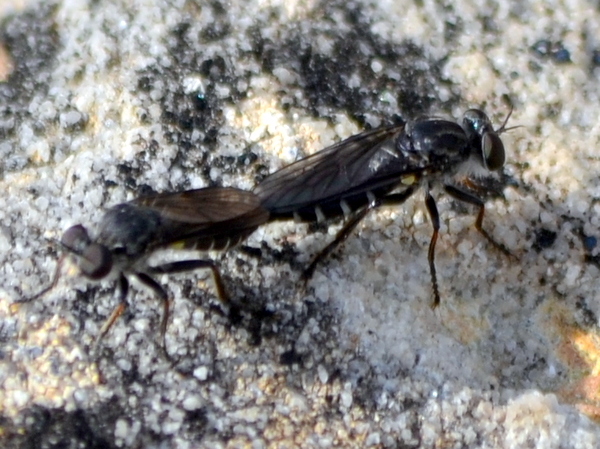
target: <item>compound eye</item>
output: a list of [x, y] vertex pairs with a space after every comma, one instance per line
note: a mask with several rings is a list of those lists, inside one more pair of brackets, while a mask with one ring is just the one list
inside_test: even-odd
[[505, 163], [505, 152], [503, 144], [499, 136], [495, 133], [488, 133], [483, 133], [482, 140], [482, 157], [485, 168], [491, 171], [496, 171], [501, 169]]
[[77, 225], [69, 228], [64, 232], [61, 239], [61, 243], [68, 249], [74, 253], [79, 254], [84, 251], [91, 241], [89, 237], [86, 229], [81, 225]]
[[102, 279], [109, 274], [112, 268], [112, 256], [109, 250], [105, 246], [94, 243], [87, 246], [80, 256], [78, 263], [79, 268], [82, 274], [91, 279], [94, 280]]

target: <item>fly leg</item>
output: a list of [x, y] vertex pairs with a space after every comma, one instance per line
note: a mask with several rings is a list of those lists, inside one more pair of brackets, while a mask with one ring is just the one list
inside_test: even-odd
[[[179, 261], [148, 268], [147, 271], [152, 274], [167, 274], [190, 271], [198, 269], [210, 269], [212, 274], [219, 300], [225, 305], [229, 305], [229, 297], [226, 292], [225, 286], [219, 271], [215, 262], [211, 260], [186, 260], [184, 261]], [[136, 275], [141, 282], [150, 288], [159, 296], [163, 303], [163, 317], [161, 321], [160, 332], [163, 351], [169, 361], [174, 362], [166, 351], [166, 341], [165, 337], [169, 315], [169, 305], [168, 296], [164, 289], [153, 279], [148, 275], [144, 273], [136, 273]]]
[[[218, 297], [224, 303], [228, 304], [228, 299], [221, 276], [214, 262], [209, 260], [189, 260], [165, 264], [155, 267], [150, 267], [147, 271], [152, 274], [166, 274], [193, 270], [201, 268], [208, 268], [212, 270], [214, 280], [216, 287]], [[169, 314], [169, 302], [168, 295], [164, 288], [148, 274], [141, 272], [137, 272], [133, 274], [141, 283], [153, 291], [156, 296], [161, 300], [163, 307], [163, 314], [160, 326], [160, 332], [161, 346], [168, 360], [172, 360], [166, 351], [166, 342], [165, 338]], [[100, 341], [112, 326], [116, 320], [123, 312], [126, 306], [125, 300], [129, 288], [129, 284], [125, 276], [121, 274], [118, 280], [119, 303], [101, 328], [96, 344]]]
[[433, 230], [428, 251], [428, 259], [434, 294], [434, 301], [431, 306], [433, 310], [440, 305], [440, 297], [435, 264], [435, 248], [439, 233], [440, 225], [440, 219], [435, 200], [427, 190], [425, 201], [428, 212], [432, 222]]
[[149, 288], [158, 296], [162, 303], [163, 307], [163, 314], [160, 326], [160, 335], [162, 347], [166, 354], [166, 344], [165, 337], [169, 314], [169, 304], [168, 295], [162, 286], [151, 277], [145, 273], [135, 273], [136, 278], [144, 285]]
[[126, 307], [125, 299], [128, 293], [129, 287], [129, 283], [124, 275], [121, 273], [118, 278], [117, 289], [119, 302], [109, 317], [104, 323], [100, 329], [100, 331], [94, 345], [94, 352], [96, 352], [97, 347], [100, 341], [106, 334], [115, 322], [120, 315], [122, 314]]
[[[117, 289], [118, 293], [119, 303], [105, 322], [101, 328], [95, 344], [96, 348], [100, 340], [104, 337], [115, 322], [122, 314], [126, 307], [125, 299], [128, 293], [129, 287], [129, 283], [126, 277], [121, 273], [118, 279]], [[144, 273], [135, 273], [136, 278], [144, 285], [151, 289], [162, 301], [164, 310], [161, 325], [161, 337], [164, 349], [166, 325], [168, 318], [168, 296], [164, 289], [153, 279], [148, 275]]]
[[154, 274], [166, 274], [191, 271], [199, 269], [211, 269], [213, 280], [216, 288], [217, 296], [223, 304], [229, 305], [229, 297], [217, 265], [213, 260], [186, 260], [184, 261], [179, 261], [149, 268], [147, 272]]
[[[230, 305], [229, 295], [226, 292], [225, 286], [220, 273], [215, 262], [211, 260], [186, 260], [169, 263], [154, 267], [150, 267], [147, 271], [152, 274], [167, 274], [191, 271], [199, 269], [211, 269], [213, 280], [216, 290], [218, 299], [225, 305]], [[168, 301], [166, 301], [165, 312], [161, 325], [161, 331], [164, 341], [164, 334], [166, 331], [168, 315]], [[157, 291], [154, 287], [150, 286], [153, 290]], [[164, 292], [161, 287], [157, 285]]]
[[390, 194], [380, 199], [376, 199], [358, 212], [347, 222], [337, 234], [334, 240], [321, 251], [312, 261], [303, 274], [303, 278], [305, 283], [311, 278], [318, 264], [335, 250], [353, 231], [359, 223], [367, 214], [371, 210], [383, 205], [399, 205], [406, 201], [414, 192], [415, 188], [411, 187], [400, 193]]
[[376, 200], [362, 209], [357, 213], [355, 213], [351, 219], [344, 224], [344, 225], [336, 235], [335, 239], [322, 250], [314, 258], [308, 267], [304, 271], [302, 276], [305, 283], [311, 279], [318, 264], [329, 255], [349, 236], [359, 223], [367, 214], [371, 210], [375, 208], [379, 205]]
[[483, 229], [482, 224], [484, 216], [485, 208], [483, 200], [471, 193], [465, 191], [455, 186], [449, 185], [445, 185], [444, 187], [447, 193], [456, 199], [473, 205], [478, 207], [479, 210], [475, 224], [476, 229], [497, 249], [509, 257], [513, 256], [506, 246], [497, 242]]

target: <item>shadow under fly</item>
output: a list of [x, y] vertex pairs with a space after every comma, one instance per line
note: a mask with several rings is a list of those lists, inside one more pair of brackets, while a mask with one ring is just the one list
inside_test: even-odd
[[440, 227], [440, 219], [435, 201], [430, 192], [434, 184], [441, 184], [446, 192], [456, 199], [476, 206], [479, 210], [475, 223], [476, 228], [495, 248], [510, 256], [506, 247], [498, 243], [483, 229], [484, 203], [468, 186], [477, 186], [476, 180], [502, 169], [505, 162], [504, 146], [499, 136], [505, 131], [512, 109], [501, 127], [495, 131], [486, 113], [477, 109], [470, 109], [464, 113], [461, 123], [434, 118], [425, 118], [399, 125], [375, 129], [353, 136], [294, 163], [268, 176], [254, 188], [254, 193], [260, 197], [262, 207], [269, 211], [271, 220], [321, 221], [342, 216], [347, 220], [335, 239], [315, 257], [304, 273], [305, 282], [311, 277], [318, 263], [328, 255], [347, 237], [370, 210], [380, 206], [402, 204], [420, 187], [424, 189], [426, 205], [433, 227], [428, 253], [434, 300], [432, 308], [441, 304], [435, 265], [435, 247]]
[[227, 305], [229, 298], [215, 261], [205, 259], [183, 260], [150, 267], [145, 261], [156, 250], [167, 248], [198, 250], [202, 251], [225, 250], [238, 244], [268, 219], [268, 213], [260, 204], [259, 198], [253, 193], [233, 188], [214, 187], [174, 193], [164, 193], [139, 198], [110, 208], [104, 215], [99, 225], [96, 237], [92, 239], [83, 225], [75, 225], [65, 231], [59, 243], [64, 252], [57, 264], [51, 284], [36, 295], [18, 302], [26, 302], [36, 299], [53, 289], [57, 284], [65, 257], [72, 259], [84, 277], [96, 281], [116, 277], [116, 286], [119, 303], [100, 330], [98, 340], [103, 337], [126, 307], [125, 301], [129, 288], [128, 276], [135, 278], [158, 296], [162, 302], [164, 310], [160, 328], [163, 348], [169, 312], [168, 293], [153, 277], [157, 275], [181, 272], [205, 268], [211, 270], [219, 299]]

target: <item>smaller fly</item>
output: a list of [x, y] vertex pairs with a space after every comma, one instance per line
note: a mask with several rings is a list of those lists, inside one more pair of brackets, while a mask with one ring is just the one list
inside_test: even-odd
[[160, 328], [163, 345], [169, 313], [167, 291], [152, 277], [161, 274], [182, 272], [204, 268], [211, 269], [219, 299], [226, 304], [229, 299], [217, 266], [213, 260], [199, 259], [178, 261], [150, 267], [145, 260], [156, 250], [167, 248], [198, 250], [202, 251], [219, 250], [223, 251], [238, 244], [268, 219], [268, 211], [261, 207], [259, 198], [253, 193], [233, 188], [214, 187], [174, 193], [164, 193], [139, 198], [110, 208], [101, 219], [96, 237], [92, 239], [83, 225], [75, 225], [65, 231], [59, 243], [66, 253], [59, 259], [51, 285], [32, 297], [19, 302], [27, 302], [40, 297], [56, 286], [65, 256], [70, 256], [85, 278], [96, 281], [116, 276], [119, 303], [101, 329], [99, 339], [105, 334], [126, 307], [125, 301], [129, 288], [128, 276], [135, 278], [151, 290], [161, 299], [164, 310]]
[[441, 184], [446, 192], [454, 198], [480, 208], [474, 226], [492, 244], [506, 254], [511, 254], [504, 246], [496, 242], [482, 227], [484, 212], [484, 201], [458, 182], [459, 177], [480, 177], [502, 169], [505, 162], [505, 149], [499, 134], [508, 130], [505, 126], [512, 112], [507, 117], [503, 125], [495, 131], [486, 113], [477, 109], [470, 109], [464, 113], [461, 124], [446, 120], [426, 118], [395, 126], [378, 128], [353, 136], [283, 168], [267, 177], [255, 187], [254, 192], [261, 200], [261, 205], [271, 213], [270, 220], [322, 221], [332, 218], [343, 217], [348, 220], [331, 243], [315, 257], [304, 273], [305, 280], [309, 279], [319, 262], [336, 248], [352, 231], [371, 209], [384, 205], [397, 205], [403, 203], [420, 187], [425, 190], [425, 202], [433, 227], [428, 253], [434, 298], [433, 307], [438, 307], [440, 300], [434, 257], [440, 226], [440, 219], [435, 201], [430, 192], [434, 185]]

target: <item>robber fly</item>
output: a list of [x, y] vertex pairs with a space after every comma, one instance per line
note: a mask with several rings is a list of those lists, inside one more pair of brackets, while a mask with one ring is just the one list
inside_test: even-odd
[[168, 318], [168, 294], [152, 276], [163, 274], [181, 272], [204, 268], [211, 269], [219, 299], [226, 303], [228, 296], [215, 261], [202, 259], [178, 261], [150, 267], [145, 261], [154, 251], [164, 248], [192, 249], [205, 251], [214, 250], [225, 250], [239, 243], [268, 219], [268, 211], [261, 207], [259, 199], [254, 193], [232, 188], [219, 188], [215, 187], [174, 193], [164, 193], [139, 198], [110, 208], [101, 219], [96, 237], [92, 239], [83, 225], [75, 225], [65, 231], [59, 243], [66, 253], [59, 259], [51, 285], [32, 297], [19, 301], [24, 302], [38, 298], [56, 286], [65, 256], [71, 257], [84, 277], [94, 281], [116, 276], [119, 303], [100, 331], [99, 339], [105, 334], [124, 309], [129, 286], [128, 276], [135, 278], [151, 290], [161, 299], [164, 310], [161, 325], [163, 344]]
[[510, 112], [501, 128], [495, 130], [486, 114], [480, 110], [470, 109], [463, 114], [462, 124], [440, 119], [421, 119], [404, 124], [371, 130], [351, 137], [283, 168], [267, 177], [255, 187], [254, 192], [261, 200], [261, 205], [270, 212], [271, 220], [321, 221], [336, 217], [345, 217], [347, 221], [331, 244], [315, 257], [304, 273], [305, 280], [311, 277], [318, 262], [334, 250], [351, 232], [370, 210], [382, 205], [402, 204], [421, 186], [425, 191], [425, 203], [434, 228], [428, 251], [434, 298], [433, 308], [440, 303], [434, 256], [440, 225], [438, 210], [430, 191], [434, 183], [441, 183], [448, 194], [461, 201], [477, 206], [479, 211], [475, 224], [476, 228], [486, 239], [503, 252], [510, 254], [504, 246], [495, 242], [483, 228], [484, 201], [452, 181], [460, 175], [480, 176], [503, 168], [505, 161], [505, 150], [499, 135], [505, 131]]

